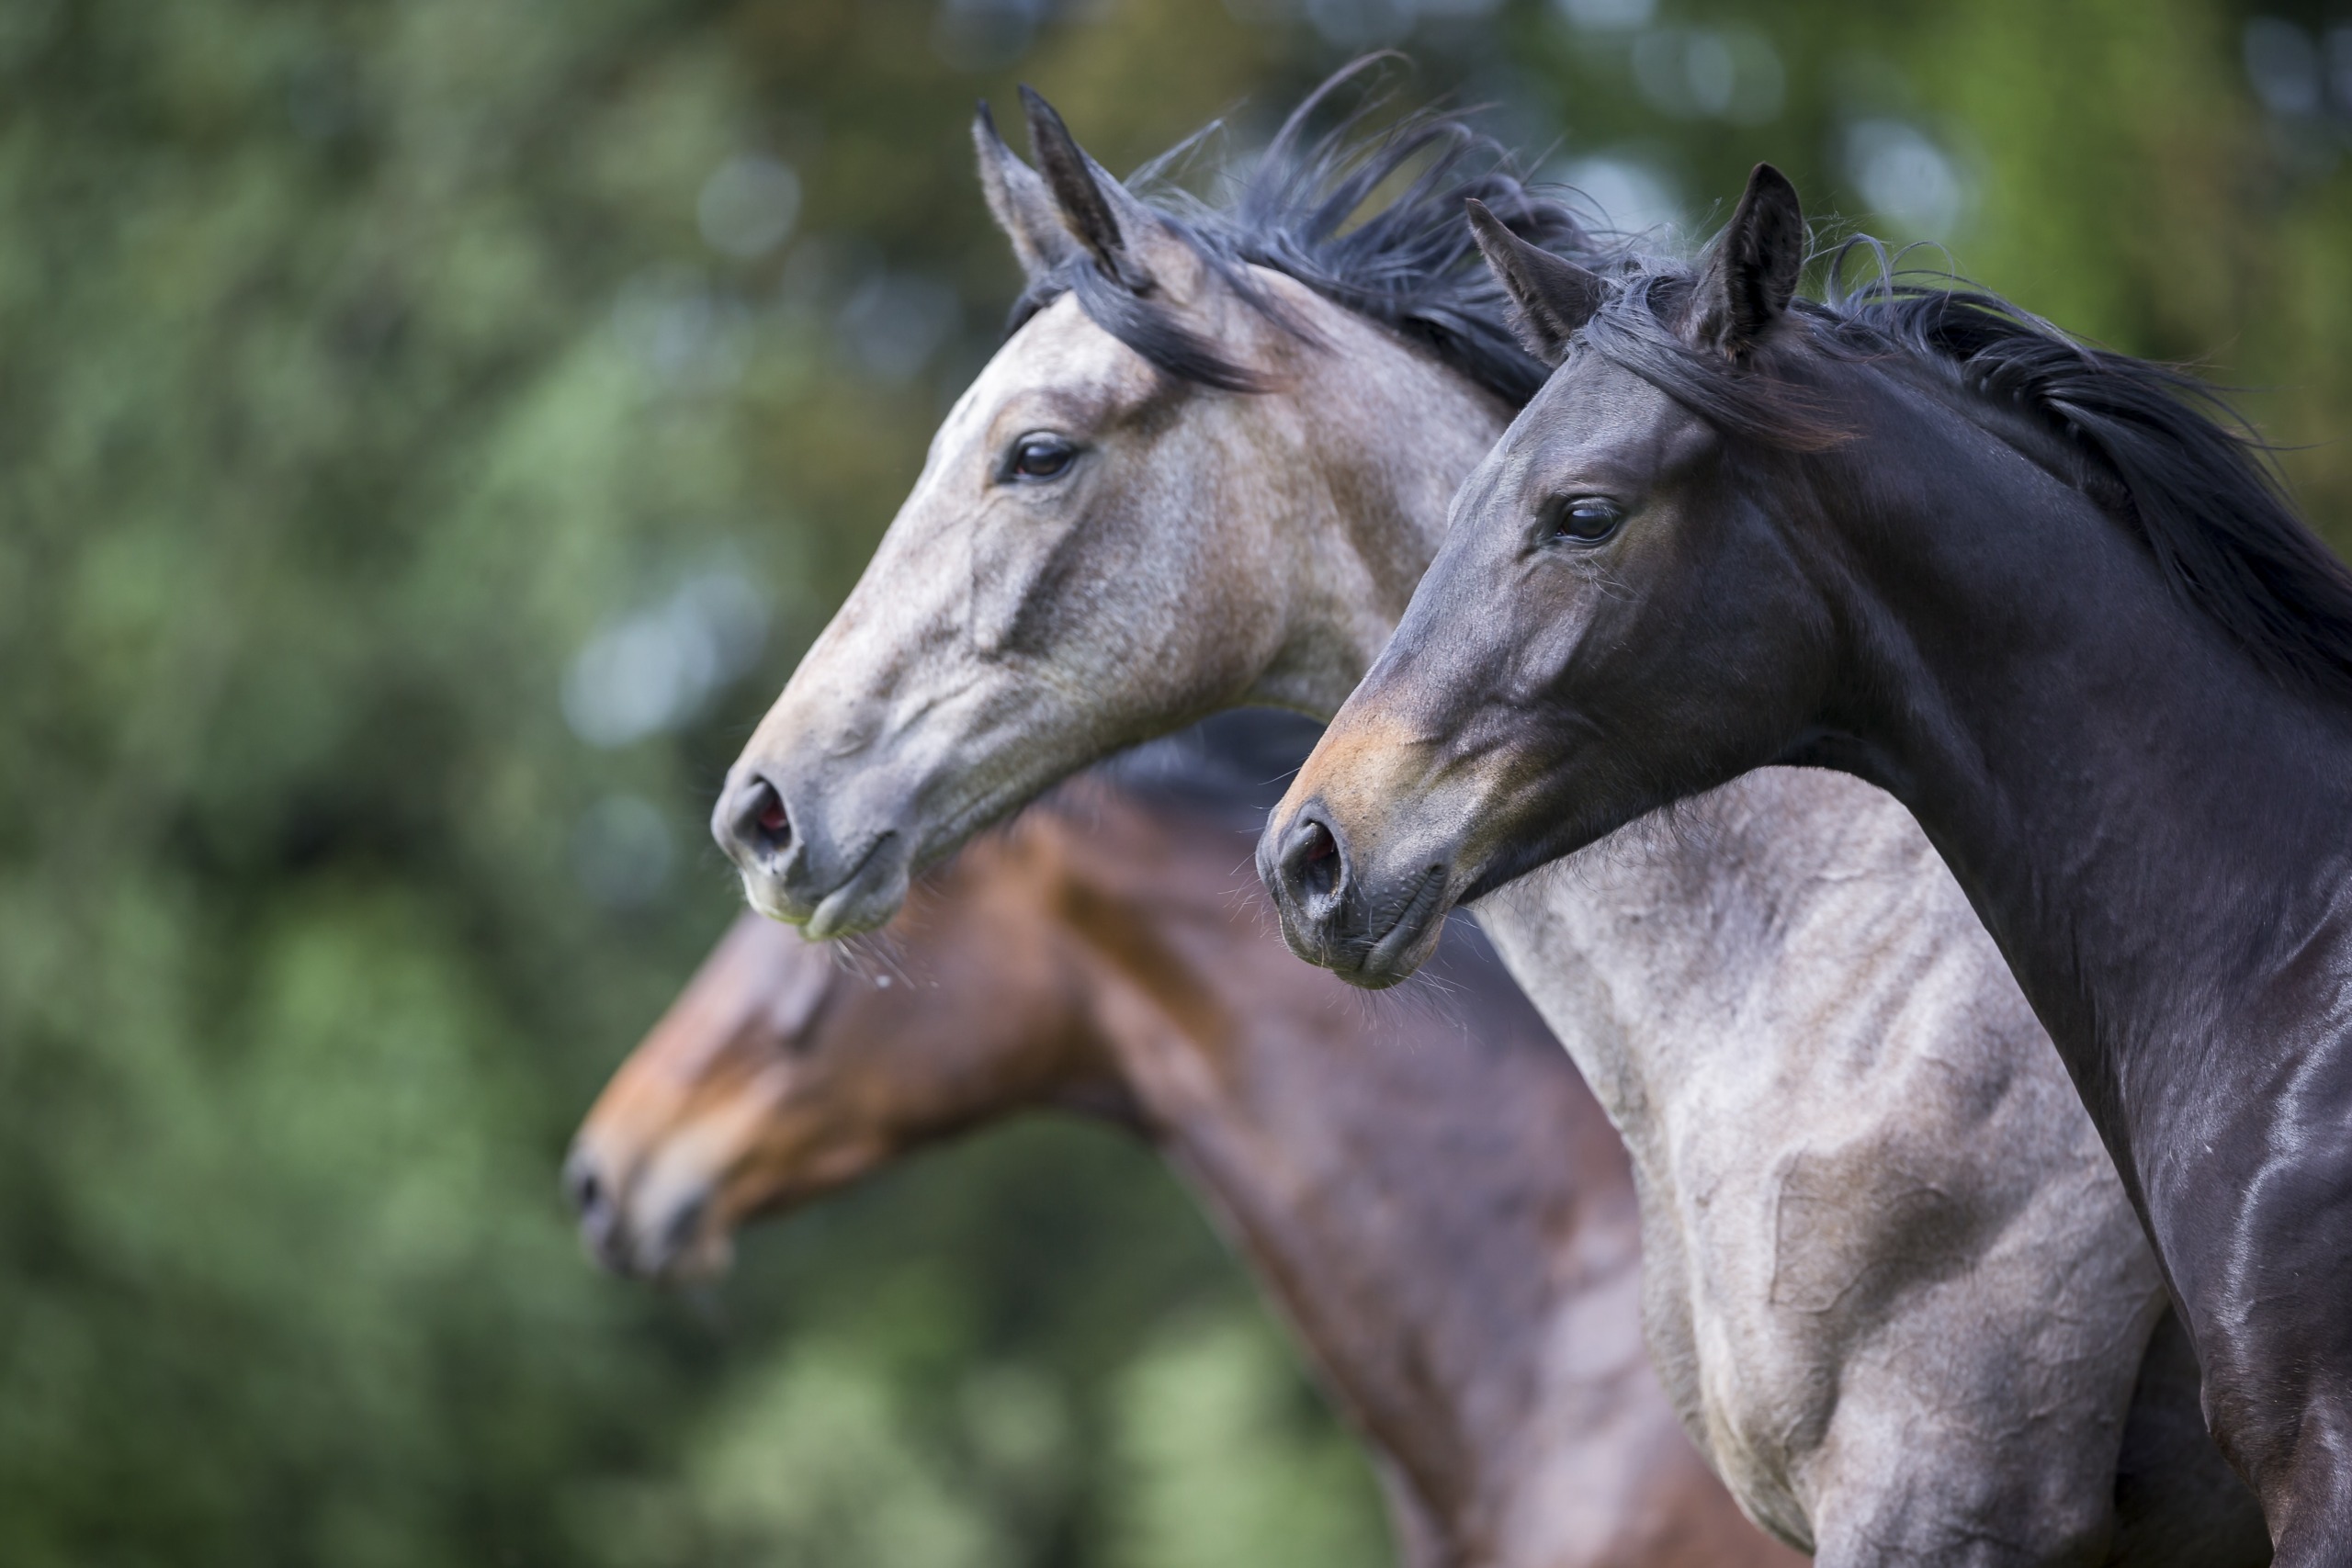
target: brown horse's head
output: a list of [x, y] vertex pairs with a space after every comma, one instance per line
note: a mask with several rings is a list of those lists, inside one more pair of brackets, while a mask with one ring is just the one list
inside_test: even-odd
[[1080, 975], [1057, 912], [1049, 857], [1001, 838], [978, 845], [910, 907], [896, 963], [861, 975], [787, 926], [746, 914], [608, 1085], [577, 1135], [565, 1175], [588, 1244], [605, 1264], [626, 1273], [674, 1279], [717, 1272], [728, 1264], [732, 1231], [754, 1213], [798, 1204], [854, 1179], [905, 1151], [1012, 1107], [1066, 1098], [1115, 1105], [1117, 1091], [1091, 1051]]

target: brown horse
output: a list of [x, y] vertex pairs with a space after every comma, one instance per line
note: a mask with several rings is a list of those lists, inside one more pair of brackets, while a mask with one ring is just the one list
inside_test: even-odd
[[[591, 1246], [612, 1268], [662, 1278], [723, 1268], [736, 1225], [838, 1188], [925, 1144], [1023, 1110], [1050, 1106], [1108, 1118], [1150, 1139], [1216, 1217], [1297, 1330], [1335, 1400], [1375, 1450], [1402, 1557], [1413, 1565], [1794, 1564], [1803, 1561], [1748, 1525], [1687, 1438], [1642, 1350], [1635, 1200], [1624, 1152], [1584, 1084], [1532, 1009], [1467, 928], [1445, 942], [1454, 990], [1444, 1005], [1367, 1010], [1295, 963], [1244, 889], [1260, 782], [1286, 773], [1306, 747], [1261, 765], [1159, 744], [1017, 824], [975, 843], [920, 889], [897, 927], [899, 977], [854, 976], [786, 926], [749, 916], [737, 925], [603, 1094], [580, 1134], [567, 1175]], [[1301, 739], [1299, 722], [1248, 714], [1220, 722], [1248, 738]]]

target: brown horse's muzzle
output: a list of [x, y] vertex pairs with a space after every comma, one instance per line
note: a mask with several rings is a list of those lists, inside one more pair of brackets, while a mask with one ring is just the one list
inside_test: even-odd
[[673, 1280], [710, 1276], [723, 1271], [731, 1259], [730, 1227], [716, 1211], [717, 1183], [684, 1161], [653, 1160], [628, 1170], [591, 1128], [577, 1138], [564, 1166], [563, 1185], [576, 1213], [582, 1243], [600, 1265], [616, 1273], [635, 1278]]

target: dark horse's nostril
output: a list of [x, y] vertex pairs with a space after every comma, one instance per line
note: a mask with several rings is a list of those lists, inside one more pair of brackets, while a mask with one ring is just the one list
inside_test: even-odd
[[1347, 858], [1336, 834], [1328, 825], [1312, 816], [1302, 816], [1289, 829], [1280, 859], [1277, 875], [1279, 895], [1302, 917], [1320, 920], [1334, 912], [1347, 883]]
[[793, 834], [789, 814], [779, 792], [765, 778], [755, 778], [743, 792], [737, 809], [738, 830], [743, 840], [765, 854], [780, 854], [790, 847]]
[[1299, 838], [1295, 855], [1297, 884], [1302, 894], [1317, 901], [1328, 899], [1337, 887], [1341, 866], [1339, 848], [1329, 829], [1319, 822], [1309, 821]]

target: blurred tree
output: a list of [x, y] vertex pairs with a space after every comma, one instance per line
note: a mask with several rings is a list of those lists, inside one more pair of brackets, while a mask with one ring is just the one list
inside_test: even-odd
[[[0, 1559], [12, 1562], [668, 1562], [672, 1548], [605, 1525], [633, 1487], [683, 1498], [684, 1539], [790, 1545], [790, 1494], [761, 1514], [747, 1468], [802, 1407], [866, 1412], [872, 1495], [922, 1508], [929, 1471], [896, 1462], [881, 1375], [948, 1387], [988, 1367], [1051, 1389], [1105, 1371], [1170, 1303], [1248, 1298], [1141, 1152], [1066, 1130], [976, 1149], [944, 1183], [872, 1193], [783, 1269], [753, 1270], [726, 1324], [594, 1275], [576, 1258], [550, 1177], [571, 1118], [731, 905], [696, 819], [734, 731], [842, 588], [922, 450], [952, 350], [980, 333], [940, 257], [983, 254], [978, 203], [906, 178], [958, 164], [970, 81], [928, 50], [881, 47], [915, 12], [832, 5], [833, 26], [876, 28], [870, 69], [801, 56], [805, 92], [754, 47], [763, 22], [826, 10], [469, 0], [363, 9], [219, 2], [154, 13], [127, 5], [11, 8], [0, 22], [0, 197], [12, 220], [0, 249], [0, 444], [7, 521], [0, 547]], [[1068, 1556], [1091, 1483], [1053, 1448], [1033, 1500], [937, 1536]], [[798, 1354], [772, 1415], [744, 1414], [735, 1375], [831, 1321], [841, 1357]], [[926, 1251], [924, 1222], [960, 1233]]]
[[676, 1302], [598, 1278], [574, 1256], [551, 1174], [575, 1114], [732, 909], [699, 818], [736, 744], [871, 550], [945, 404], [989, 351], [1016, 278], [968, 175], [970, 104], [1033, 79], [1107, 162], [1127, 167], [1221, 112], [1242, 155], [1303, 87], [1357, 50], [1401, 41], [1421, 61], [1414, 90], [1488, 103], [1495, 128], [1621, 220], [1699, 236], [1756, 157], [1785, 163], [1819, 214], [1900, 240], [1941, 240], [1961, 269], [2120, 348], [2210, 358], [2289, 442], [2288, 469], [2324, 525], [2352, 518], [2352, 11], [2219, 0], [1853, 8], [1819, 0], [427, 0], [356, 7], [310, 0], [18, 0], [0, 9], [0, 1560], [13, 1564], [797, 1562], [956, 1564], [1363, 1562], [1379, 1535], [1369, 1491], [1205, 1230], [1142, 1152], [1095, 1131], [1051, 1123], [988, 1138], [779, 1227], [716, 1300]]

